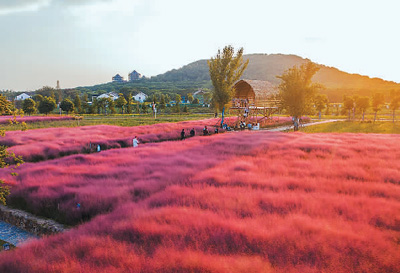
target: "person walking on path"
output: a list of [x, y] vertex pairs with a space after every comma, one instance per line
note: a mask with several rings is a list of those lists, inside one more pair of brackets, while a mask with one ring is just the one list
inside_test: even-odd
[[195, 132], [194, 127], [190, 132], [190, 136], [193, 137], [195, 136]]
[[182, 129], [181, 134], [181, 140], [184, 140], [185, 138], [185, 133], [184, 129]]
[[209, 132], [207, 126], [205, 126], [203, 130], [203, 135], [205, 136], [209, 135]]
[[137, 136], [135, 136], [135, 138], [133, 140], [133, 147], [138, 147], [139, 142], [137, 138]]

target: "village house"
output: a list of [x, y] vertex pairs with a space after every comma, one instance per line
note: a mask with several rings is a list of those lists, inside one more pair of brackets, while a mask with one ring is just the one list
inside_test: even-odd
[[113, 77], [112, 78], [112, 82], [116, 82], [121, 83], [125, 82], [123, 77], [118, 74], [117, 74]]
[[141, 92], [140, 92], [134, 96], [133, 97], [135, 100], [136, 101], [143, 103], [146, 99], [148, 97], [145, 93]]
[[109, 92], [111, 93], [106, 93], [98, 96], [97, 99], [106, 98], [111, 98], [114, 102], [117, 98], [118, 99], [119, 96], [115, 93], [113, 92]]
[[141, 74], [135, 70], [129, 74], [128, 77], [130, 82], [138, 80], [142, 78], [143, 77], [142, 74]]
[[15, 97], [15, 101], [16, 100], [20, 101], [18, 100], [24, 100], [28, 98], [31, 98], [31, 96], [25, 93], [23, 93]]

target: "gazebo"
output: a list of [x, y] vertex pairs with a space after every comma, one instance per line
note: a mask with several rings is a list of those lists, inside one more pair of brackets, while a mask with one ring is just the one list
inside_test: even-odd
[[253, 117], [257, 118], [259, 115], [262, 116], [261, 120], [265, 120], [271, 118], [272, 114], [278, 112], [279, 99], [277, 101], [277, 96], [279, 92], [277, 87], [271, 83], [267, 81], [255, 80], [240, 80], [234, 85], [235, 93], [232, 100], [231, 110], [236, 111], [240, 121], [241, 119], [248, 120], [248, 118]]

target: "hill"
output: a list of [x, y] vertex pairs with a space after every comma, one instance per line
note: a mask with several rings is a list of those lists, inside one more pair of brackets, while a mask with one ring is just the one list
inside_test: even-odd
[[[341, 101], [344, 94], [370, 96], [376, 92], [382, 92], [386, 94], [388, 100], [390, 91], [400, 89], [400, 84], [393, 82], [361, 75], [357, 74], [351, 74], [338, 70], [337, 68], [320, 65], [320, 69], [314, 77], [314, 81], [319, 82], [325, 86], [323, 93], [327, 94], [331, 101]], [[295, 55], [273, 54], [252, 54], [243, 56], [248, 59], [249, 63], [248, 67], [244, 73], [243, 78], [255, 80], [266, 80], [279, 85], [279, 79], [275, 77], [282, 74], [287, 69], [295, 65], [299, 65], [309, 60]], [[210, 80], [208, 72], [207, 60], [200, 60], [177, 69], [172, 70], [152, 78], [151, 81], [163, 81], [167, 82], [188, 81], [205, 81]]]

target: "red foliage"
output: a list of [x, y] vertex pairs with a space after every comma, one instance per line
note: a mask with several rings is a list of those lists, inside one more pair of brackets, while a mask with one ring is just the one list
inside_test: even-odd
[[[68, 232], [29, 243], [15, 251], [0, 255], [0, 272], [243, 272], [400, 272], [400, 136], [394, 135], [272, 133], [262, 131], [226, 134], [210, 137], [199, 137], [180, 142], [169, 142], [145, 145], [141, 147], [113, 150], [91, 155], [76, 155], [46, 162], [25, 164], [18, 168], [19, 176], [15, 178], [10, 201], [15, 204], [24, 199], [25, 206], [36, 212], [56, 217], [63, 214], [65, 222], [74, 223], [96, 217]], [[75, 206], [78, 201], [82, 205], [78, 211]]]
[[[25, 161], [30, 162], [34, 162], [61, 157], [67, 155], [92, 152], [95, 151], [95, 146], [100, 145], [102, 150], [132, 146], [132, 139], [137, 135], [141, 143], [156, 142], [180, 139], [180, 132], [184, 128], [188, 137], [191, 128], [195, 128], [196, 135], [201, 135], [204, 126], [219, 126], [218, 119], [207, 119], [195, 121], [187, 121], [176, 123], [165, 123], [145, 126], [127, 127], [111, 126], [107, 125], [78, 127], [72, 128], [53, 128], [30, 130], [24, 132], [18, 131], [7, 132], [6, 137], [0, 139], [0, 145], [8, 146], [16, 154], [22, 156]], [[266, 124], [283, 124], [288, 122], [289, 118], [283, 118], [281, 117]], [[235, 118], [228, 118], [228, 122], [233, 122], [237, 119]], [[214, 130], [210, 127], [210, 134]], [[221, 128], [219, 132], [225, 132]], [[91, 149], [89, 148], [92, 142]]]

